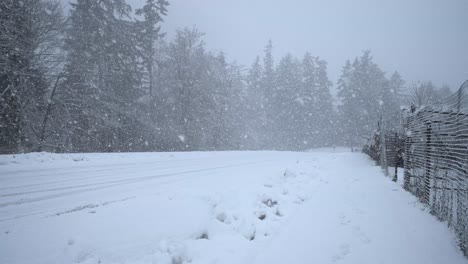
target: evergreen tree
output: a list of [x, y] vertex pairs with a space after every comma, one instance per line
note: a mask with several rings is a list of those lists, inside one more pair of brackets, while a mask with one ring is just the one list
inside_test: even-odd
[[210, 81], [211, 85], [206, 85], [207, 93], [211, 98], [212, 104], [212, 109], [206, 109], [205, 112], [214, 113], [209, 118], [208, 123], [205, 127], [207, 132], [211, 130], [213, 142], [212, 149], [217, 150], [242, 149], [245, 144], [245, 135], [247, 127], [247, 120], [245, 105], [246, 97], [240, 69], [237, 65], [228, 63], [223, 53], [221, 53], [211, 59], [210, 68]]
[[330, 93], [330, 88], [332, 84], [328, 78], [327, 73], [327, 65], [325, 61], [306, 53], [304, 56], [302, 63], [302, 79], [305, 95], [303, 100], [306, 104], [305, 114], [303, 118], [306, 123], [304, 127], [304, 138], [305, 146], [310, 147], [327, 146], [331, 141], [331, 134], [332, 128], [331, 124], [333, 117], [332, 97]]
[[177, 30], [174, 40], [168, 45], [168, 49], [165, 72], [165, 76], [169, 80], [166, 84], [168, 97], [165, 103], [165, 107], [171, 111], [168, 115], [167, 123], [166, 127], [172, 131], [173, 139], [168, 139], [173, 145], [168, 147], [173, 149], [186, 150], [196, 149], [199, 144], [197, 140], [201, 138], [195, 128], [200, 128], [198, 122], [200, 117], [205, 115], [198, 106], [207, 103], [208, 98], [202, 86], [202, 82], [206, 77], [208, 70], [207, 58], [202, 37], [204, 35], [195, 28], [186, 28], [182, 30]]
[[391, 125], [396, 127], [399, 123], [401, 114], [400, 112], [400, 108], [403, 101], [403, 91], [405, 86], [405, 82], [396, 70], [390, 77], [388, 81], [388, 87], [386, 90], [386, 94], [384, 94], [384, 119]]
[[264, 148], [271, 148], [274, 140], [273, 138], [274, 136], [274, 119], [276, 118], [273, 112], [274, 107], [275, 109], [274, 100], [274, 95], [276, 88], [275, 83], [276, 79], [275, 72], [273, 54], [273, 45], [271, 40], [269, 40], [264, 50], [263, 65], [263, 69], [261, 89], [262, 93], [265, 94], [265, 98], [263, 106], [265, 110], [266, 114], [266, 121], [263, 129], [262, 130], [263, 137], [262, 142], [264, 142]]
[[139, 97], [135, 89], [138, 85], [139, 79], [137, 65], [138, 58], [134, 43], [135, 37], [135, 25], [128, 20], [131, 9], [123, 0], [111, 0], [95, 1], [79, 0], [73, 4], [70, 13], [70, 24], [67, 30], [65, 48], [68, 52], [65, 68], [65, 93], [61, 95], [66, 103], [65, 108], [66, 112], [70, 114], [68, 125], [66, 129], [69, 133], [68, 147], [76, 151], [89, 151], [93, 150], [106, 151], [114, 151], [131, 150], [136, 141], [141, 142], [131, 129], [135, 127], [134, 116], [131, 116], [134, 101]]
[[52, 58], [54, 57], [59, 41], [57, 36], [60, 31], [63, 19], [59, 2], [43, 0], [34, 0], [17, 1], [7, 0], [0, 3], [0, 122], [0, 152], [13, 152], [37, 150], [40, 136], [37, 130], [40, 126], [38, 114], [43, 112], [46, 103], [45, 99], [49, 82], [48, 74], [52, 73], [52, 68], [57, 65]]
[[305, 122], [301, 117], [304, 110], [304, 94], [301, 93], [301, 82], [300, 63], [291, 55], [289, 54], [282, 58], [276, 70], [276, 84], [275, 89], [272, 94], [272, 106], [270, 110], [273, 116], [272, 121], [274, 122], [273, 129], [274, 136], [272, 144], [275, 149], [287, 150], [288, 149], [298, 149], [302, 142], [303, 141], [300, 135], [301, 130], [300, 127]]
[[322, 146], [327, 146], [330, 144], [335, 132], [332, 125], [334, 114], [332, 98], [330, 91], [332, 84], [327, 75], [327, 62], [317, 57], [315, 61], [316, 67], [316, 78], [315, 78], [317, 86], [315, 99], [315, 104], [318, 110], [319, 114], [317, 122], [318, 140], [319, 144], [315, 145]]
[[320, 110], [317, 103], [318, 99], [317, 94], [316, 70], [315, 61], [311, 54], [307, 52], [304, 56], [302, 62], [302, 83], [303, 89], [306, 94], [301, 100], [305, 106], [303, 119], [304, 121], [303, 134], [305, 145], [305, 147], [312, 147], [316, 145], [315, 142], [318, 142], [317, 138], [319, 126], [318, 124], [319, 116], [323, 114]]
[[163, 22], [163, 16], [167, 16], [167, 6], [170, 4], [164, 0], [146, 0], [145, 5], [140, 9], [135, 10], [137, 15], [145, 17], [143, 21], [137, 21], [137, 27], [138, 31], [137, 36], [140, 51], [140, 55], [143, 61], [143, 65], [147, 74], [148, 82], [148, 93], [152, 100], [155, 95], [155, 90], [154, 85], [155, 79], [154, 72], [157, 65], [156, 57], [157, 47], [156, 49], [157, 42], [162, 35], [160, 23]]
[[352, 65], [348, 61], [344, 67], [342, 75], [339, 80], [338, 90], [339, 89], [338, 95], [341, 100], [340, 114], [345, 126], [344, 132], [348, 137], [347, 144], [352, 147], [361, 145], [366, 135], [370, 135], [372, 131], [376, 128], [379, 120], [384, 117], [396, 107], [392, 102], [394, 97], [390, 87], [389, 82], [386, 78], [384, 72], [373, 62], [369, 50], [363, 52], [363, 55], [355, 60]]
[[150, 150], [159, 148], [160, 143], [161, 131], [157, 126], [162, 124], [158, 113], [158, 101], [163, 98], [157, 98], [160, 87], [156, 87], [156, 83], [160, 83], [161, 67], [163, 50], [161, 49], [162, 39], [164, 35], [161, 31], [161, 24], [163, 21], [163, 16], [167, 16], [167, 6], [170, 4], [164, 0], [147, 0], [145, 4], [142, 8], [136, 10], [136, 15], [143, 17], [143, 20], [136, 20], [136, 36], [138, 53], [141, 63], [139, 70], [142, 79], [141, 96], [138, 100], [137, 109], [139, 122], [144, 125], [144, 140], [145, 144], [144, 149]]
[[248, 131], [246, 134], [247, 141], [251, 149], [261, 149], [267, 146], [265, 140], [265, 136], [267, 124], [267, 114], [266, 110], [267, 102], [267, 97], [262, 85], [263, 85], [263, 68], [260, 61], [260, 57], [258, 55], [248, 72], [247, 79], [247, 86], [248, 84], [247, 97], [248, 101], [245, 108], [248, 112], [249, 120]]

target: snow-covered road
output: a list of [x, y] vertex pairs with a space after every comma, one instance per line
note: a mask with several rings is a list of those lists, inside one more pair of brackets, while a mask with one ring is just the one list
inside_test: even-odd
[[385, 177], [364, 154], [342, 151], [323, 150], [312, 152], [205, 152], [181, 153], [85, 154], [58, 155], [42, 153], [0, 156], [0, 263], [237, 263], [468, 263], [458, 250], [454, 236], [443, 223], [437, 221], [415, 198]]

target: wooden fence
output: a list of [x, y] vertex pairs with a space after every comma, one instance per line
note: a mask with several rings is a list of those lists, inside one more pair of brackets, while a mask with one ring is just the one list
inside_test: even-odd
[[458, 238], [460, 246], [464, 254], [468, 257], [468, 92], [468, 80], [461, 87], [456, 93], [437, 104], [418, 109], [413, 109], [405, 113], [404, 124], [405, 131], [404, 188], [415, 195], [425, 204], [429, 206], [432, 214], [442, 221], [447, 221], [448, 225], [454, 230]]

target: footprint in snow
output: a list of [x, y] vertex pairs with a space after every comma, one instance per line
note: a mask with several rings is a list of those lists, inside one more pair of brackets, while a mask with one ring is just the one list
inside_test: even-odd
[[350, 253], [350, 248], [349, 244], [341, 244], [337, 251], [338, 251], [334, 256], [333, 254], [332, 261], [335, 262], [342, 260], [345, 257]]
[[351, 219], [350, 221], [346, 216], [347, 215], [341, 214], [339, 217], [340, 220], [340, 224], [344, 226], [348, 225], [351, 223]]
[[221, 213], [219, 213], [216, 217], [217, 220], [223, 223], [226, 223], [227, 215], [223, 212]]
[[359, 240], [365, 244], [369, 244], [371, 241], [371, 239], [363, 232], [359, 226], [354, 226], [353, 229], [353, 234], [357, 236]]
[[356, 207], [354, 207], [353, 210], [356, 214], [360, 215], [364, 215], [366, 213], [364, 211]]

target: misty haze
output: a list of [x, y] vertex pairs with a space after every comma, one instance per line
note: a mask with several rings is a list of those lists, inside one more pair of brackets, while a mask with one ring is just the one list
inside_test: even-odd
[[265, 0], [0, 0], [0, 264], [58, 263], [155, 263], [159, 264], [208, 263], [353, 263], [435, 263], [468, 264], [468, 35], [466, 31], [468, 3], [464, 0], [443, 1], [299, 0], [288, 1]]

